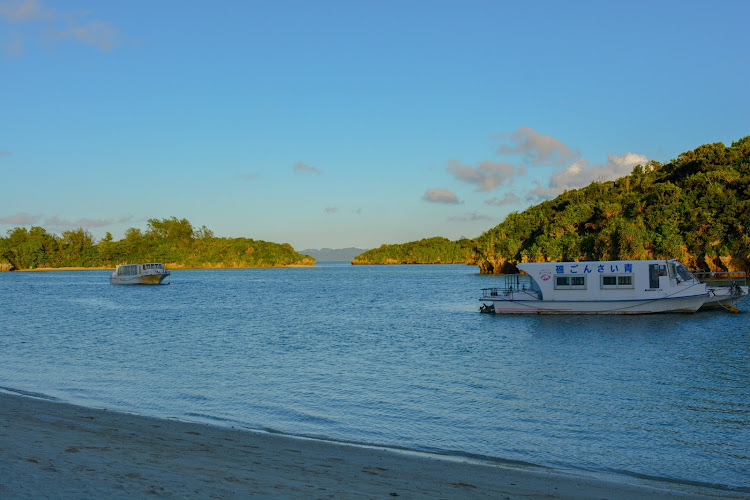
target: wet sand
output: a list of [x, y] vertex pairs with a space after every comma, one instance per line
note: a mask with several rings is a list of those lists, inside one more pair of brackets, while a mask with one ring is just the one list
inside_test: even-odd
[[471, 498], [520, 499], [542, 498], [615, 499], [743, 498], [721, 490], [666, 483], [636, 485], [550, 472], [540, 469], [505, 466], [273, 434], [146, 417], [97, 409], [89, 409], [53, 401], [0, 392], [0, 498], [130, 498], [151, 495], [172, 498], [372, 498], [467, 499]]

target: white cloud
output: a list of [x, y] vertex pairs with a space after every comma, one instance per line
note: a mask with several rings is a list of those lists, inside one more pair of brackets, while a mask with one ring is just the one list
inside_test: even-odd
[[566, 190], [584, 187], [594, 181], [602, 181], [613, 180], [630, 174], [635, 166], [639, 164], [644, 165], [649, 161], [646, 156], [635, 153], [626, 153], [619, 156], [610, 154], [606, 163], [589, 167], [589, 162], [584, 159], [579, 159], [551, 177], [547, 187], [543, 187], [539, 182], [535, 180], [536, 188], [529, 193], [528, 199], [539, 201], [553, 198]]
[[61, 39], [66, 39], [71, 38], [75, 40], [83, 42], [96, 47], [104, 51], [109, 50], [119, 42], [120, 30], [111, 23], [96, 19], [86, 24], [78, 26], [71, 26], [68, 30], [58, 32], [57, 36]]
[[[57, 40], [72, 40], [93, 46], [105, 51], [109, 50], [120, 43], [120, 30], [112, 23], [98, 19], [86, 20], [91, 12], [64, 12], [45, 7], [39, 0], [6, 0], [0, 2], [0, 16], [6, 23], [17, 24], [32, 24], [41, 25], [42, 29], [35, 30], [33, 36], [39, 36], [38, 33], [46, 33], [53, 42]], [[25, 46], [21, 39], [17, 38], [1, 49], [4, 57], [19, 57], [25, 52]]]
[[54, 13], [54, 9], [46, 9], [41, 4], [35, 0], [7, 0], [0, 3], [0, 15], [7, 21], [13, 23], [19, 23], [30, 22], [49, 19], [53, 17]]
[[486, 204], [493, 206], [502, 206], [517, 203], [522, 201], [522, 199], [514, 193], [510, 192], [505, 194], [502, 198], [494, 197], [485, 201]]
[[258, 178], [261, 175], [258, 173], [239, 173], [238, 172], [237, 177], [246, 181], [252, 181]]
[[43, 224], [46, 227], [58, 229], [72, 229], [80, 227], [88, 228], [91, 227], [101, 227], [128, 222], [133, 219], [133, 215], [128, 215], [115, 219], [100, 219], [80, 218], [76, 220], [70, 220], [66, 218], [61, 218], [57, 216], [46, 217]]
[[37, 223], [40, 217], [34, 215], [30, 215], [24, 212], [23, 212], [3, 217], [0, 217], [0, 224], [17, 225], [31, 225]]
[[502, 162], [497, 163], [487, 160], [480, 162], [477, 167], [473, 167], [466, 165], [461, 165], [459, 161], [455, 159], [451, 159], [447, 168], [448, 172], [452, 174], [457, 180], [467, 183], [476, 185], [475, 192], [483, 192], [491, 190], [506, 183], [511, 184], [513, 176], [519, 173], [523, 173], [523, 169], [518, 169], [510, 163]]
[[580, 153], [572, 149], [559, 140], [551, 136], [541, 134], [528, 127], [523, 126], [511, 133], [501, 133], [496, 137], [500, 140], [510, 141], [510, 145], [504, 144], [498, 148], [498, 152], [505, 155], [512, 154], [521, 154], [526, 163], [534, 166], [545, 165], [563, 165], [579, 157]]
[[449, 217], [448, 220], [452, 222], [475, 222], [492, 221], [496, 221], [496, 218], [472, 212], [462, 216]]
[[3, 58], [12, 58], [21, 57], [25, 51], [25, 47], [23, 41], [19, 39], [14, 39], [6, 45], [4, 47], [0, 47], [0, 51]]
[[423, 200], [434, 203], [455, 204], [460, 203], [456, 195], [451, 191], [447, 189], [428, 189], [424, 194], [422, 198]]
[[299, 163], [295, 164], [293, 168], [295, 172], [308, 172], [316, 174], [320, 174], [323, 172], [317, 168], [313, 166], [308, 165], [302, 162], [297, 162]]

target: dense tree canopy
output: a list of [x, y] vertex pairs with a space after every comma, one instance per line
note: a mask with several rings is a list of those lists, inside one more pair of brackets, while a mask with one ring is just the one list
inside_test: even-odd
[[123, 239], [115, 242], [109, 233], [97, 244], [91, 234], [82, 228], [63, 232], [61, 236], [51, 234], [41, 227], [24, 228], [18, 227], [8, 232], [8, 236], [0, 239], [0, 264], [9, 269], [33, 269], [43, 267], [57, 268], [64, 267], [113, 267], [119, 263], [160, 262], [166, 263], [173, 267], [268, 267], [288, 265], [310, 265], [315, 262], [312, 258], [298, 253], [289, 245], [242, 238], [216, 238], [211, 231], [204, 226], [196, 231], [188, 220], [173, 217], [169, 219], [149, 219], [146, 231], [135, 228], [128, 229]]
[[433, 237], [403, 244], [383, 245], [378, 248], [370, 250], [352, 259], [352, 264], [408, 264], [431, 263], [472, 263], [474, 242], [468, 239], [454, 241], [441, 237]]

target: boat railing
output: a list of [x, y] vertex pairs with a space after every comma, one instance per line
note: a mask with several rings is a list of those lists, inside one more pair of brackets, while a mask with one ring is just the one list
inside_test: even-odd
[[733, 283], [743, 286], [747, 286], [747, 273], [742, 271], [691, 271], [694, 277], [704, 284], [717, 286], [730, 285]]
[[530, 275], [526, 274], [513, 274], [511, 275], [503, 275], [499, 278], [503, 279], [499, 285], [500, 286], [481, 289], [483, 298], [489, 299], [493, 297], [506, 296], [517, 292], [538, 293], [538, 289], [534, 287], [534, 283]]

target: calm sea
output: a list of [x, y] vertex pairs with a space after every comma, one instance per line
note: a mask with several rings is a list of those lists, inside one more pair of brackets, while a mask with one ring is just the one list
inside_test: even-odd
[[645, 316], [493, 316], [478, 313], [480, 289], [496, 285], [498, 277], [479, 275], [476, 267], [457, 265], [427, 266], [353, 266], [343, 263], [327, 263], [311, 268], [173, 271], [167, 287], [110, 286], [107, 271], [0, 273], [0, 387], [89, 406], [178, 419], [505, 462], [521, 462], [566, 471], [638, 481], [648, 477], [750, 492], [750, 334], [748, 300], [740, 306], [747, 313], [734, 316], [723, 311]]

